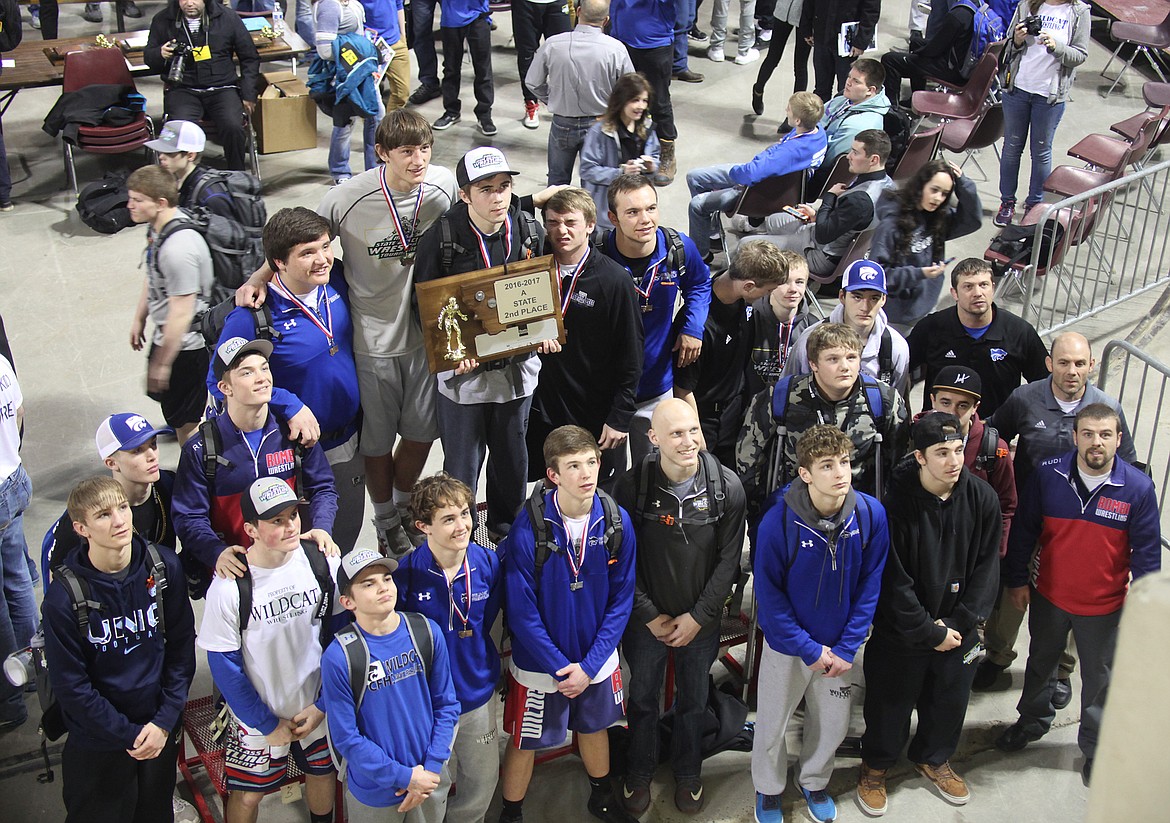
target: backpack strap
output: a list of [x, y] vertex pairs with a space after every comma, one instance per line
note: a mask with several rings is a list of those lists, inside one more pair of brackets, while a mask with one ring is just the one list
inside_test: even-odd
[[706, 491], [709, 503], [709, 515], [716, 520], [722, 516], [726, 498], [726, 490], [722, 470], [722, 466], [712, 453], [704, 449], [699, 452], [700, 460], [705, 477]]
[[605, 527], [603, 539], [607, 547], [609, 557], [608, 564], [611, 565], [617, 562], [618, 553], [622, 542], [624, 530], [619, 506], [611, 496], [601, 489], [597, 489], [597, 493], [603, 508]]
[[[876, 423], [880, 421], [884, 415], [884, 401], [882, 395], [881, 388], [876, 379], [867, 374], [862, 374], [862, 380], [863, 388], [868, 408]], [[875, 430], [880, 441], [881, 435], [880, 431], [877, 431], [875, 425]]]
[[352, 623], [337, 632], [335, 636], [345, 656], [349, 675], [349, 680], [355, 703], [355, 713], [359, 711], [368, 685], [368, 676], [370, 660], [370, 654], [368, 646], [360, 630]]
[[63, 565], [59, 568], [54, 570], [54, 577], [64, 584], [69, 595], [73, 612], [78, 626], [83, 636], [88, 632], [89, 610], [102, 610], [102, 604], [92, 599], [91, 592], [88, 581], [77, 576], [69, 566]]
[[894, 383], [894, 366], [892, 356], [892, 336], [888, 326], [883, 330], [880, 342], [878, 356], [878, 379], [893, 387]]
[[[422, 614], [405, 611], [399, 614], [404, 620], [408, 633], [415, 648], [418, 652], [422, 663], [424, 676], [429, 676], [432, 667], [434, 648], [434, 639], [429, 622]], [[420, 644], [420, 638], [425, 641]]]
[[251, 309], [254, 328], [254, 339], [261, 340], [278, 340], [283, 336], [276, 331], [272, 323], [271, 312], [266, 302], [259, 307]]
[[533, 586], [534, 596], [538, 595], [541, 585], [542, 569], [550, 554], [558, 548], [551, 542], [549, 531], [545, 517], [545, 504], [543, 483], [538, 483], [525, 503], [534, 537], [534, 565], [533, 569], [534, 579]]
[[146, 545], [146, 558], [149, 564], [150, 574], [154, 581], [154, 597], [156, 609], [156, 617], [158, 630], [163, 636], [165, 642], [165, 611], [164, 592], [168, 584], [166, 567], [161, 554], [156, 545], [148, 541]]
[[249, 626], [253, 602], [253, 580], [247, 563], [246, 556], [236, 555], [246, 566], [244, 573], [235, 580], [239, 596], [238, 613], [238, 623], [241, 636]]
[[653, 452], [637, 464], [636, 468], [637, 474], [637, 491], [635, 508], [631, 515], [640, 521], [644, 516], [646, 509], [646, 502], [650, 494], [658, 468], [659, 460], [658, 452]]
[[222, 440], [217, 423], [217, 418], [210, 418], [199, 424], [199, 434], [203, 437], [204, 455], [204, 474], [210, 491], [213, 491], [219, 465], [229, 468], [234, 464], [223, 456]]
[[319, 637], [322, 650], [326, 648], [331, 640], [330, 621], [332, 615], [334, 602], [334, 583], [329, 571], [328, 560], [315, 543], [311, 541], [302, 541], [301, 546], [307, 558], [321, 593], [317, 606], [312, 617], [320, 621]]
[[789, 375], [780, 378], [772, 389], [771, 404], [772, 419], [776, 425], [775, 434], [770, 447], [771, 459], [767, 461], [768, 471], [765, 487], [765, 496], [780, 487], [783, 478], [787, 476], [785, 441], [787, 437], [786, 414], [792, 390], [793, 376]]
[[999, 434], [997, 429], [985, 423], [979, 449], [975, 461], [975, 468], [990, 473], [995, 469], [999, 455], [998, 448]]
[[535, 248], [540, 238], [538, 224], [533, 214], [520, 210], [520, 221], [521, 247], [523, 251], [520, 260], [531, 259], [541, 252], [539, 248]]
[[686, 272], [686, 256], [685, 249], [678, 231], [670, 227], [662, 227], [667, 240], [667, 253], [666, 258], [668, 270], [676, 272], [679, 279], [685, 278]]
[[456, 253], [462, 253], [466, 251], [461, 245], [455, 242], [451, 228], [449, 216], [445, 213], [437, 219], [440, 233], [440, 269], [444, 275], [449, 274]]

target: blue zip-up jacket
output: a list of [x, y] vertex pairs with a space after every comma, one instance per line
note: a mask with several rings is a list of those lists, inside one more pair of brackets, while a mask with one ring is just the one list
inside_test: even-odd
[[551, 675], [574, 662], [592, 679], [617, 648], [631, 614], [635, 580], [635, 541], [632, 523], [626, 511], [621, 509], [624, 536], [613, 565], [604, 542], [605, 522], [603, 506], [595, 493], [589, 519], [587, 547], [581, 577], [585, 587], [574, 592], [568, 589], [573, 579], [567, 554], [568, 538], [558, 507], [555, 490], [545, 493], [545, 517], [550, 538], [559, 549], [549, 555], [543, 567], [539, 594], [534, 591], [534, 537], [527, 506], [522, 507], [501, 549], [504, 554], [505, 614], [513, 637], [512, 660], [519, 669]]
[[[363, 34], [350, 32], [337, 34], [333, 46], [333, 58], [329, 60], [316, 56], [311, 63], [308, 74], [308, 86], [313, 97], [340, 103], [348, 99], [366, 116], [375, 116], [378, 111], [378, 93], [374, 75], [380, 69], [379, 54], [373, 43]], [[351, 65], [349, 58], [357, 58]]]
[[[683, 245], [685, 272], [668, 269], [668, 244], [665, 231], [660, 227], [657, 232], [657, 245], [643, 277], [634, 281], [643, 310], [645, 359], [636, 399], [640, 402], [662, 395], [673, 387], [674, 346], [678, 334], [686, 334], [701, 340], [711, 299], [711, 284], [710, 271], [691, 239], [682, 232], [677, 233]], [[604, 234], [601, 248], [606, 255], [630, 272], [626, 259], [617, 251], [614, 231]], [[685, 303], [676, 318], [674, 310], [680, 289]]]
[[675, 0], [612, 0], [610, 8], [611, 28], [609, 34], [629, 47], [641, 49], [649, 49], [672, 45], [674, 41], [674, 31], [676, 23]]
[[827, 142], [824, 129], [817, 127], [811, 131], [802, 133], [791, 131], [780, 140], [758, 154], [749, 163], [734, 165], [729, 172], [730, 177], [737, 185], [750, 186], [771, 177], [780, 176], [804, 168], [810, 173], [821, 165], [825, 157]]
[[[1030, 583], [1046, 598], [1069, 614], [1089, 616], [1111, 614], [1123, 606], [1132, 574], [1133, 581], [1162, 568], [1159, 505], [1152, 480], [1142, 472], [1116, 456], [1108, 479], [1089, 495], [1077, 475], [1077, 452], [1072, 451], [1042, 462], [1030, 478], [1013, 521], [1004, 566], [1005, 585], [1016, 588]], [[1036, 566], [1032, 566], [1033, 549], [1039, 544]]]
[[448, 587], [445, 572], [438, 566], [426, 542], [404, 557], [394, 575], [399, 607], [426, 615], [439, 626], [448, 649], [455, 692], [461, 706], [461, 713], [467, 713], [485, 704], [493, 695], [500, 673], [499, 653], [491, 634], [502, 604], [503, 580], [500, 560], [496, 553], [472, 541], [467, 549], [467, 565], [471, 573], [471, 604], [467, 627], [474, 633], [469, 637], [458, 637], [464, 626], [453, 605], [451, 595], [457, 596], [461, 611], [467, 614], [467, 577], [461, 567]]
[[441, 28], [460, 28], [471, 24], [477, 20], [490, 14], [488, 0], [448, 0], [441, 5]]
[[413, 767], [420, 764], [428, 771], [439, 773], [450, 756], [459, 707], [451, 677], [447, 647], [440, 639], [440, 628], [432, 623], [433, 651], [430, 668], [425, 668], [402, 617], [397, 628], [388, 635], [373, 635], [355, 626], [363, 635], [371, 655], [367, 686], [360, 709], [356, 709], [345, 653], [335, 639], [322, 656], [322, 690], [331, 744], [345, 760], [347, 789], [364, 805], [382, 808], [399, 805], [403, 798], [394, 793], [409, 786]]
[[143, 726], [148, 722], [168, 731], [177, 728], [195, 670], [195, 641], [194, 620], [185, 585], [185, 575], [176, 553], [165, 547], [157, 547], [166, 567], [167, 584], [163, 592], [166, 637], [159, 633], [155, 600], [144, 540], [135, 535], [127, 575], [120, 580], [95, 569], [88, 558], [88, 544], [84, 542], [69, 554], [64, 563], [89, 584], [92, 600], [102, 604], [100, 609], [90, 608], [87, 636], [83, 637], [66, 586], [57, 578], [49, 585], [42, 606], [46, 656], [51, 686], [60, 704], [72, 744], [93, 751], [121, 752], [132, 747]]
[[[338, 353], [331, 355], [326, 337], [299, 308], [275, 289], [269, 289], [266, 301], [273, 327], [281, 337], [273, 341], [273, 352], [269, 360], [274, 386], [270, 408], [282, 419], [289, 419], [307, 405], [319, 421], [322, 433], [320, 444], [325, 451], [348, 442], [358, 430], [360, 402], [352, 342], [352, 323], [344, 289], [344, 277], [336, 275], [337, 266], [326, 289]], [[220, 342], [236, 337], [252, 340], [255, 336], [255, 324], [251, 309], [238, 307], [227, 316], [219, 338]], [[207, 383], [210, 394], [222, 404], [223, 397], [213, 371], [209, 365]], [[335, 290], [335, 283], [343, 286]]]
[[[222, 441], [222, 457], [229, 463], [218, 467], [214, 489], [209, 488], [204, 468], [203, 436], [197, 431], [182, 448], [172, 500], [172, 517], [184, 551], [191, 551], [200, 562], [212, 569], [227, 545], [249, 546], [251, 541], [244, 532], [239, 497], [258, 477], [277, 476], [294, 486], [294, 445], [286, 439], [271, 410], [264, 425], [260, 448], [254, 456], [243, 434], [225, 412], [214, 419]], [[303, 489], [294, 489], [308, 504], [307, 516], [302, 511], [302, 529], [320, 528], [331, 534], [339, 503], [332, 471], [319, 444], [305, 451], [302, 463]]]
[[834, 520], [834, 534], [827, 534], [815, 524], [820, 517], [812, 506], [805, 483], [799, 479], [771, 497], [770, 506], [761, 523], [755, 561], [755, 582], [760, 625], [769, 646], [779, 653], [800, 658], [808, 666], [821, 656], [821, 646], [828, 646], [836, 657], [852, 662], [869, 629], [877, 603], [890, 541], [885, 510], [875, 498], [860, 492], [851, 492], [840, 514]]

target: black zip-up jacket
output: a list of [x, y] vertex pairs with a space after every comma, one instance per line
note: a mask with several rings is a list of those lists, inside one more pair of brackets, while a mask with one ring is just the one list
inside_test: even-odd
[[[644, 332], [633, 282], [620, 265], [591, 248], [583, 267], [575, 279], [565, 278], [561, 284], [563, 301], [568, 298], [564, 315], [566, 342], [559, 353], [539, 356], [542, 363], [532, 411], [552, 428], [567, 424], [578, 424], [599, 438], [605, 424], [620, 432], [628, 432], [635, 409], [635, 399], [644, 358]], [[571, 286], [572, 294], [563, 294]]]
[[1046, 365], [1047, 349], [1033, 325], [992, 302], [992, 323], [979, 339], [972, 337], [963, 326], [954, 306], [927, 315], [916, 324], [908, 336], [911, 372], [920, 367], [925, 368], [925, 381], [923, 389], [923, 410], [931, 408], [930, 393], [938, 372], [947, 365], [965, 365], [979, 373], [982, 387], [979, 412], [984, 419], [989, 418], [1023, 382], [1030, 382], [1047, 377], [1049, 373]]
[[[709, 496], [702, 461], [691, 481], [690, 491], [681, 499], [675, 495], [671, 484], [658, 465], [658, 455], [652, 455], [618, 478], [613, 497], [631, 516], [637, 541], [637, 570], [631, 623], [646, 624], [662, 613], [674, 617], [688, 612], [702, 628], [699, 635], [705, 636], [718, 631], [723, 607], [735, 581], [743, 548], [746, 518], [746, 498], [741, 483], [732, 471], [720, 466], [725, 492], [722, 515], [717, 521], [711, 516], [716, 502]], [[656, 474], [642, 512], [636, 511], [641, 470], [651, 470]]]
[[[1002, 527], [998, 498], [992, 487], [964, 468], [950, 496], [944, 501], [921, 487], [918, 465], [912, 453], [897, 465], [885, 504], [888, 518], [891, 544], [874, 621], [874, 634], [889, 643], [930, 654], [945, 639], [948, 626], [964, 637], [959, 650], [969, 649], [977, 640], [976, 626], [990, 614], [999, 584], [999, 555]], [[933, 622], [940, 618], [946, 627]]]
[[[210, 59], [196, 61], [193, 55], [187, 55], [182, 86], [195, 89], [235, 86], [239, 88], [242, 100], [252, 102], [257, 99], [260, 59], [252, 38], [238, 14], [217, 2], [207, 1], [202, 27], [199, 32], [189, 34], [176, 0], [171, 0], [167, 7], [153, 17], [143, 56], [146, 64], [165, 77], [172, 61], [163, 58], [160, 48], [172, 40], [197, 47], [210, 46]], [[238, 74], [233, 56], [239, 60], [240, 69]]]

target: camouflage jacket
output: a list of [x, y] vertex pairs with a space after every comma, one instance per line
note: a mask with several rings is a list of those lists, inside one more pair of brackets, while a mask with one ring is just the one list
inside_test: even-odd
[[769, 488], [768, 479], [778, 432], [778, 424], [772, 413], [772, 388], [757, 394], [751, 405], [737, 444], [736, 467], [751, 505], [758, 506], [775, 488], [781, 488], [796, 476], [796, 443], [801, 433], [818, 424], [835, 424], [851, 438], [856, 450], [853, 456], [853, 483], [855, 489], [876, 496], [876, 445], [881, 442], [882, 475], [887, 481], [896, 462], [906, 451], [908, 439], [908, 412], [902, 397], [886, 384], [876, 381], [882, 400], [882, 417], [876, 420], [859, 379], [853, 392], [841, 401], [831, 401], [818, 390], [813, 374], [791, 377], [785, 423], [787, 432], [783, 440], [779, 480]]

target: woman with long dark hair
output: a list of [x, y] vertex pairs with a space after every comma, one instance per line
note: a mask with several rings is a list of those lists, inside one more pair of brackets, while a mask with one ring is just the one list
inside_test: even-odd
[[[926, 164], [897, 191], [884, 194], [877, 206], [878, 222], [869, 257], [885, 267], [888, 295], [885, 311], [890, 322], [908, 327], [933, 310], [943, 286], [947, 260], [945, 250], [946, 241], [972, 233], [980, 228], [982, 221], [981, 205], [975, 185], [955, 166], [939, 158]], [[957, 201], [950, 205], [952, 192]]]
[[1028, 193], [1024, 205], [1026, 210], [1041, 202], [1044, 182], [1051, 170], [1053, 138], [1071, 91], [1077, 67], [1086, 60], [1090, 31], [1090, 8], [1080, 0], [1021, 0], [1012, 19], [1003, 56], [1003, 92], [1004, 140], [1000, 172], [1000, 206], [994, 219], [996, 226], [1010, 226], [1016, 210], [1016, 192], [1025, 140], [1029, 142], [1031, 165]]
[[613, 227], [608, 215], [608, 187], [621, 174], [653, 174], [658, 169], [660, 144], [649, 115], [652, 90], [645, 77], [637, 73], [630, 73], [619, 78], [609, 97], [606, 111], [586, 134], [580, 157], [581, 186], [591, 194], [597, 206], [597, 228], [602, 231]]

